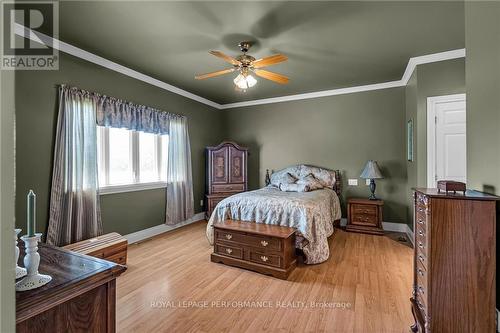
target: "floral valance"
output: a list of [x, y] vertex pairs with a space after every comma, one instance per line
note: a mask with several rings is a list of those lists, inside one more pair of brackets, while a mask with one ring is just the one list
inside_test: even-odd
[[168, 134], [170, 121], [177, 118], [186, 118], [185, 116], [174, 114], [147, 106], [137, 104], [112, 97], [100, 94], [96, 92], [91, 92], [74, 87], [62, 86], [62, 93], [65, 94], [89, 98], [95, 104], [96, 110], [96, 117], [97, 125], [109, 127], [122, 128], [156, 134]]

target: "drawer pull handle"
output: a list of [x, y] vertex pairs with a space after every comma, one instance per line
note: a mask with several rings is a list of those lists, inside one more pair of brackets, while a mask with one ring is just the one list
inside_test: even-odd
[[232, 239], [232, 235], [230, 234], [226, 234], [225, 236], [227, 240], [231, 240]]
[[260, 257], [263, 262], [267, 262], [268, 261], [268, 257], [264, 256], [262, 256]]
[[423, 273], [422, 269], [419, 268], [418, 270], [418, 274], [423, 277], [424, 275], [424, 271]]
[[266, 247], [268, 244], [268, 242], [264, 240], [263, 240], [260, 242], [262, 246]]
[[232, 249], [228, 248], [226, 248], [226, 252], [229, 254], [230, 254], [234, 251]]

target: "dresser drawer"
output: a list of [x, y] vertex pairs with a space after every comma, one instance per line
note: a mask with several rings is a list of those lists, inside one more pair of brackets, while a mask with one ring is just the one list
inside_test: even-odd
[[216, 253], [227, 256], [240, 259], [243, 259], [243, 250], [242, 248], [230, 245], [216, 243], [215, 246], [215, 253]]
[[428, 222], [427, 220], [427, 216], [424, 214], [417, 212], [415, 217], [416, 219], [416, 224], [417, 228], [419, 227], [424, 231], [426, 231]]
[[361, 214], [368, 215], [377, 215], [378, 209], [378, 207], [377, 206], [369, 205], [357, 204], [353, 204], [352, 210], [355, 215]]
[[414, 246], [418, 247], [418, 248], [421, 252], [427, 256], [428, 253], [427, 248], [427, 243], [425, 235], [421, 230], [422, 236], [417, 232], [415, 240], [415, 244]]
[[417, 263], [420, 262], [424, 267], [427, 271], [428, 265], [428, 259], [426, 254], [417, 246], [417, 248], [416, 255], [417, 255], [416, 259]]
[[283, 260], [282, 260], [281, 256], [277, 255], [262, 253], [251, 251], [249, 253], [249, 260], [253, 262], [269, 266], [280, 267], [282, 267], [282, 264]]
[[416, 287], [417, 301], [418, 299], [427, 313], [428, 296], [427, 283], [417, 277], [417, 285]]
[[427, 207], [429, 202], [429, 198], [425, 195], [421, 194], [423, 193], [416, 192], [416, 203], [418, 206]]
[[227, 192], [234, 193], [243, 192], [245, 189], [245, 185], [243, 184], [216, 184], [212, 185], [212, 192], [215, 193]]
[[428, 274], [426, 269], [418, 259], [416, 262], [416, 273], [417, 277], [420, 277], [426, 281], [427, 281], [427, 276]]
[[279, 239], [265, 236], [251, 235], [243, 233], [235, 232], [224, 230], [215, 230], [215, 239], [226, 242], [232, 242], [249, 246], [261, 249], [272, 251], [280, 251], [282, 248], [282, 241]]

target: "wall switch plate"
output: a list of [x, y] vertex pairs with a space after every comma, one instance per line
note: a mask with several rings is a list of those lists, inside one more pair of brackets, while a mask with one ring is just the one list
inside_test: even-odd
[[203, 199], [201, 200], [200, 201], [200, 206], [203, 207], [204, 203]]
[[351, 186], [358, 186], [358, 179], [348, 179], [348, 185]]
[[370, 185], [370, 179], [366, 179], [366, 183], [365, 181], [366, 185]]

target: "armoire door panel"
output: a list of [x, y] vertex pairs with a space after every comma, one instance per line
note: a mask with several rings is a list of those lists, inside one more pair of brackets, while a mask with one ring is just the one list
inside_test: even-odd
[[234, 147], [229, 147], [229, 183], [241, 183], [245, 182], [246, 176], [246, 151], [239, 150]]
[[211, 158], [213, 162], [213, 166], [212, 171], [211, 180], [213, 184], [223, 184], [228, 183], [229, 179], [228, 178], [228, 169], [229, 165], [228, 156], [228, 147], [223, 147], [218, 150], [211, 151]]

